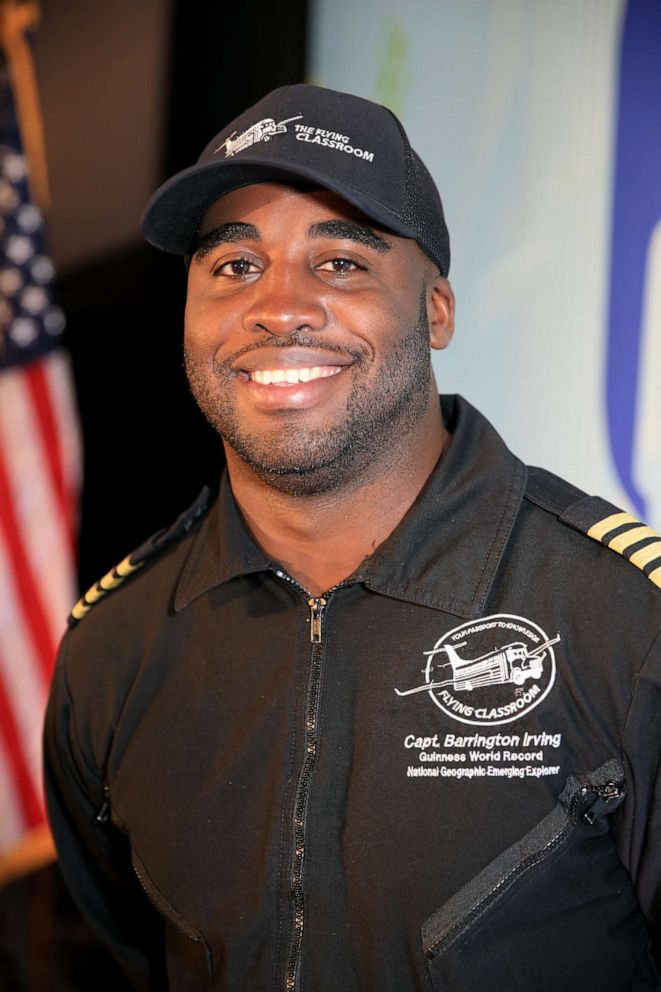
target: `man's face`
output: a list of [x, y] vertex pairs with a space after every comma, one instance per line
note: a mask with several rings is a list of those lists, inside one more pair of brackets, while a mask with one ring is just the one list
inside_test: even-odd
[[190, 269], [185, 327], [185, 357], [189, 383], [201, 409], [224, 439], [230, 465], [237, 454], [258, 476], [284, 492], [307, 494], [343, 486], [392, 454], [420, 422], [430, 402], [436, 404], [430, 363], [428, 315], [435, 269], [414, 241], [377, 230], [364, 216], [333, 193], [270, 183], [248, 186], [222, 196], [205, 214]]

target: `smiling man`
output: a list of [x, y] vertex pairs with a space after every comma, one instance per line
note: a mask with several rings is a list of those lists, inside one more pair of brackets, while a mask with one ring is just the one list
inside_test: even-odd
[[233, 492], [258, 543], [310, 591], [321, 593], [348, 576], [394, 528], [416, 497], [439, 459], [447, 434], [441, 419], [428, 346], [445, 347], [452, 333], [453, 299], [449, 284], [414, 240], [373, 230], [370, 220], [334, 193], [295, 185], [259, 183], [230, 191], [204, 213], [189, 271], [185, 345], [187, 375], [200, 407], [223, 438]]
[[439, 192], [390, 111], [359, 98], [306, 85], [277, 90], [219, 132], [196, 163], [157, 190], [145, 214], [145, 235], [156, 246], [188, 257], [185, 361], [192, 392], [224, 444], [227, 468], [219, 486], [100, 580], [75, 607], [56, 672], [46, 725], [46, 782], [51, 819], [65, 876], [81, 909], [115, 953], [136, 989], [344, 992], [646, 990], [657, 989], [661, 840], [657, 772], [661, 758], [661, 538], [629, 515], [517, 460], [478, 411], [456, 396], [438, 399], [429, 352], [449, 345], [455, 324], [447, 232]]

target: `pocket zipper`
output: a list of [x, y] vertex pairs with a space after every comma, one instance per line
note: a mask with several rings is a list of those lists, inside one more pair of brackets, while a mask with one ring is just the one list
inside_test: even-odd
[[[623, 769], [619, 762], [612, 758], [592, 774], [578, 779], [570, 777], [554, 810], [520, 841], [510, 847], [442, 907], [423, 927], [423, 949], [426, 957], [432, 959], [442, 952], [517, 881], [523, 873], [545, 860], [567, 840], [582, 822], [592, 826], [598, 820], [611, 813], [621, 804], [626, 794]], [[483, 895], [477, 894], [488, 885], [488, 891]]]
[[204, 945], [209, 953], [209, 948], [201, 934], [193, 927], [185, 921], [159, 892], [148, 877], [138, 856], [132, 850], [131, 855], [132, 868], [142, 888], [150, 902], [166, 920], [187, 937], [195, 942]]
[[[210, 947], [208, 943], [201, 933], [184, 920], [162, 895], [148, 877], [143, 865], [135, 852], [131, 848], [131, 867], [142, 889], [150, 903], [163, 918], [189, 939], [203, 946], [205, 950], [209, 977], [213, 982], [213, 959]], [[103, 785], [104, 800], [95, 818], [98, 823], [105, 824], [111, 819], [110, 796], [110, 789], [107, 783]]]
[[108, 784], [104, 784], [103, 789], [104, 800], [95, 818], [98, 823], [104, 824], [109, 821], [110, 814], [109, 788]]

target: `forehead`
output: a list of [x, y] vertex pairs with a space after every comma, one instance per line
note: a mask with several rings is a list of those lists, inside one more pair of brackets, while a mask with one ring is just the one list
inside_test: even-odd
[[302, 184], [289, 184], [271, 182], [252, 184], [229, 192], [214, 202], [203, 215], [198, 231], [199, 238], [221, 225], [234, 222], [251, 223], [260, 230], [273, 226], [282, 225], [290, 231], [295, 224], [311, 225], [322, 219], [339, 219], [351, 221], [371, 229], [380, 234], [394, 245], [400, 241], [403, 245], [416, 244], [410, 239], [403, 238], [381, 228], [358, 209], [331, 191]]

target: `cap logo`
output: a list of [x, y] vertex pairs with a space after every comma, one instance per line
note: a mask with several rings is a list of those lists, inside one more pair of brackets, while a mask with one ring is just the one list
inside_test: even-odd
[[225, 157], [230, 157], [261, 141], [268, 142], [273, 136], [286, 133], [287, 129], [286, 125], [292, 121], [300, 119], [303, 115], [299, 115], [277, 122], [272, 118], [265, 118], [259, 121], [237, 136], [236, 130], [213, 151], [215, 155], [223, 149], [225, 150]]
[[374, 152], [363, 149], [352, 144], [350, 137], [337, 132], [306, 125], [299, 124], [295, 125], [296, 140], [318, 145], [346, 153], [372, 163], [374, 159]]

